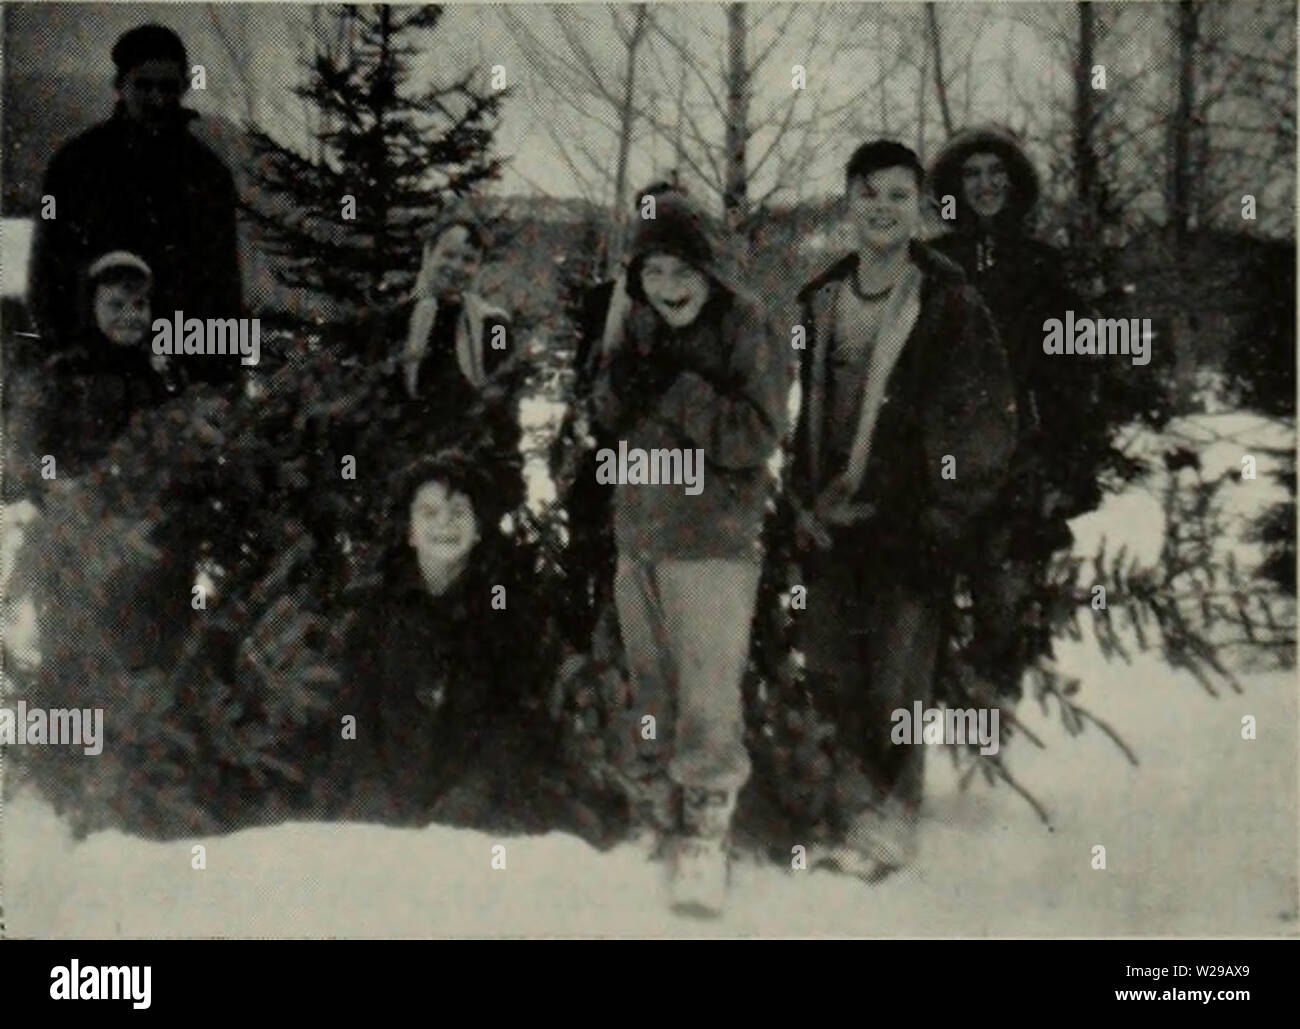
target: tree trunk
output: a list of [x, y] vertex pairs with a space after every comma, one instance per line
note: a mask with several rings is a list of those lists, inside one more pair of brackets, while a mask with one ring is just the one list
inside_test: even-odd
[[676, 118], [674, 135], [673, 166], [673, 176], [675, 177], [684, 164], [684, 146], [683, 129], [687, 90], [687, 67], [683, 61], [680, 68], [679, 84], [676, 105]]
[[746, 151], [748, 132], [749, 84], [749, 70], [746, 64], [746, 13], [744, 3], [731, 3], [727, 9], [728, 37], [727, 113], [725, 131], [726, 159], [723, 203], [726, 220], [730, 228], [737, 229], [749, 215]]
[[923, 166], [926, 161], [927, 92], [929, 56], [928, 51], [923, 51], [919, 73], [917, 107], [917, 132], [916, 153]]
[[943, 121], [946, 139], [952, 137], [954, 130], [945, 86], [941, 53], [941, 38], [935, 2], [927, 2], [926, 11], [929, 30], [929, 37], [933, 58], [936, 93]]
[[1179, 49], [1177, 110], [1173, 126], [1171, 185], [1169, 212], [1175, 246], [1180, 254], [1185, 250], [1192, 208], [1192, 174], [1191, 161], [1194, 100], [1194, 59], [1199, 33], [1197, 4], [1189, 0], [1184, 0], [1179, 4], [1178, 21]]
[[[884, 136], [890, 136], [888, 101], [886, 89], [886, 76], [881, 75], [878, 80], [879, 88], [880, 112], [880, 133]], [[878, 51], [882, 53], [886, 52], [883, 42], [883, 29], [881, 23], [877, 21], [877, 39]]]
[[1090, 254], [1094, 252], [1099, 219], [1098, 204], [1098, 166], [1093, 143], [1095, 112], [1091, 77], [1094, 60], [1095, 15], [1090, 2], [1080, 2], [1079, 7], [1079, 49], [1075, 71], [1075, 98], [1073, 151], [1076, 182], [1076, 201], [1078, 214], [1075, 220], [1075, 246]]
[[611, 243], [606, 252], [604, 273], [606, 277], [612, 275], [626, 245], [628, 217], [626, 191], [627, 168], [633, 124], [635, 118], [634, 107], [638, 51], [643, 38], [647, 20], [647, 12], [644, 4], [637, 4], [635, 11], [633, 27], [627, 47], [627, 62], [623, 85], [623, 94], [619, 114], [619, 135], [614, 188], [613, 230]]

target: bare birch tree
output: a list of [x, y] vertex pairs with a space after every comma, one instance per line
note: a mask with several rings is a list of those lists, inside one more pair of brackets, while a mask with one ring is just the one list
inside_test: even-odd
[[[648, 16], [645, 4], [625, 5], [608, 4], [595, 16], [569, 8], [548, 8], [549, 19], [539, 23], [537, 17], [505, 4], [496, 9], [530, 68], [534, 97], [547, 101], [540, 109], [551, 111], [565, 107], [586, 130], [575, 134], [553, 116], [540, 119], [560, 158], [587, 199], [599, 206], [608, 206], [611, 229], [605, 252], [605, 271], [610, 271], [626, 245], [630, 158], [643, 114], [638, 73], [648, 33]], [[618, 43], [618, 50], [612, 59], [603, 59], [597, 41], [608, 35], [583, 31], [598, 20]], [[611, 168], [607, 154], [611, 135], [615, 158]]]

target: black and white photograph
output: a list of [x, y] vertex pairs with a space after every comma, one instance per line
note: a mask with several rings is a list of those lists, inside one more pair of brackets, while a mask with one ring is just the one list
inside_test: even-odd
[[[908, 3], [5, 3], [0, 18], [0, 937], [31, 940], [328, 939], [1255, 939], [1300, 936], [1299, 694], [1296, 670], [1296, 3], [1292, 0]], [[1114, 986], [1166, 990], [1161, 969], [1136, 969]], [[49, 996], [78, 1000], [77, 964]], [[1229, 1001], [1249, 980], [1207, 980]]]

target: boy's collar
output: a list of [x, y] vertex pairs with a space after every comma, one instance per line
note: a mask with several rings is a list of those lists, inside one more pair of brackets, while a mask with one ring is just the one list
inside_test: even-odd
[[[964, 279], [964, 274], [956, 263], [945, 257], [926, 244], [913, 238], [908, 245], [908, 259], [919, 267], [924, 275], [951, 280]], [[799, 299], [805, 299], [829, 284], [845, 280], [856, 273], [860, 258], [858, 252], [854, 251], [842, 256], [821, 274], [809, 282], [800, 290]]]
[[171, 132], [180, 132], [186, 129], [189, 124], [200, 117], [199, 111], [186, 107], [180, 107], [170, 128], [158, 133], [150, 133], [146, 127], [134, 121], [126, 111], [125, 103], [119, 99], [115, 105], [113, 114], [110, 120], [115, 126], [136, 132], [147, 137], [154, 136], [166, 136]]

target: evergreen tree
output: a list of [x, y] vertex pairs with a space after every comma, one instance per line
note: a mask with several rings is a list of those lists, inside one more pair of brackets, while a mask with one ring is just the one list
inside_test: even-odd
[[278, 260], [275, 273], [283, 284], [318, 291], [355, 308], [372, 303], [387, 290], [408, 287], [413, 277], [412, 256], [420, 252], [419, 234], [449, 201], [500, 175], [501, 162], [490, 153], [504, 91], [478, 88], [479, 70], [467, 70], [447, 82], [417, 90], [411, 84], [411, 62], [419, 51], [414, 41], [437, 31], [444, 10], [435, 4], [416, 7], [346, 5], [337, 9], [342, 44], [321, 49], [309, 64], [309, 80], [294, 91], [321, 112], [318, 157], [305, 156], [258, 127], [250, 127], [263, 201], [248, 210]]

